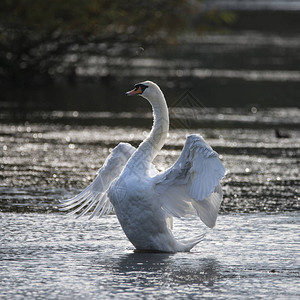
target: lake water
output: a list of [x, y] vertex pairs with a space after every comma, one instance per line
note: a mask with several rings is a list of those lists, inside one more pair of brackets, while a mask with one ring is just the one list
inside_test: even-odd
[[[207, 238], [189, 253], [165, 254], [133, 253], [133, 248], [124, 236], [114, 215], [91, 221], [78, 220], [58, 214], [25, 213], [27, 214], [6, 213], [1, 215], [2, 230], [1, 245], [1, 299], [105, 299], [109, 298], [124, 299], [198, 299], [204, 298], [223, 299], [299, 299], [300, 282], [299, 253], [299, 225], [300, 219], [298, 213], [289, 213], [270, 215], [262, 213], [256, 214], [227, 214], [219, 216], [217, 228], [207, 231]], [[196, 218], [174, 223], [178, 236], [191, 236], [197, 232], [205, 230]]]
[[[66, 56], [66, 61], [78, 61], [68, 84], [63, 81], [46, 87], [1, 87], [0, 116], [0, 299], [259, 299], [300, 299], [300, 242], [299, 237], [300, 209], [300, 111], [299, 107], [300, 57], [299, 13], [300, 1], [266, 0], [249, 1], [227, 0], [210, 0], [205, 3], [207, 8], [213, 7], [237, 10], [237, 20], [228, 31], [205, 35], [180, 37], [177, 45], [131, 45], [117, 44], [107, 56], [101, 51], [107, 44], [91, 44]], [[208, 229], [196, 218], [174, 220], [174, 235], [180, 239], [191, 237], [200, 232], [206, 232], [206, 238], [189, 253], [164, 254], [136, 253], [122, 231], [115, 215], [91, 220], [74, 218], [58, 211], [58, 200], [73, 196], [90, 183], [112, 148], [122, 141], [137, 146], [146, 136], [152, 123], [149, 107], [138, 99], [124, 99], [124, 94], [133, 84], [147, 78], [158, 82], [166, 95], [170, 107], [171, 129], [167, 143], [154, 162], [160, 171], [169, 167], [179, 155], [187, 134], [199, 133], [218, 151], [228, 173], [222, 181], [224, 197], [216, 227], [212, 230]], [[124, 45], [130, 57], [123, 57]]]
[[171, 130], [167, 143], [154, 162], [161, 171], [171, 165], [179, 155], [187, 134], [200, 133], [220, 155], [229, 173], [223, 180], [224, 199], [216, 227], [212, 230], [206, 229], [197, 218], [175, 220], [174, 233], [179, 238], [192, 236], [200, 232], [206, 232], [206, 238], [189, 253], [166, 254], [134, 253], [133, 248], [123, 233], [114, 214], [94, 220], [74, 219], [57, 210], [58, 200], [75, 195], [92, 180], [112, 148], [121, 141], [129, 142], [136, 146], [146, 137], [152, 122], [150, 113], [84, 113], [75, 111], [35, 112], [27, 113], [24, 121], [4, 110], [0, 112], [1, 185], [0, 189], [1, 229], [0, 260], [0, 296], [5, 299], [135, 299], [184, 299], [212, 298], [217, 299], [300, 299], [300, 250], [299, 231], [300, 217], [299, 210], [300, 110], [296, 108], [263, 109], [252, 107], [244, 109], [212, 108], [203, 108], [195, 113], [195, 109], [171, 109]]

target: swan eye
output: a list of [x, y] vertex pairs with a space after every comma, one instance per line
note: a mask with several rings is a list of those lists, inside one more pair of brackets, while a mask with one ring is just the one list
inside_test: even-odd
[[143, 94], [144, 90], [149, 86], [147, 86], [143, 84], [136, 84], [134, 87], [134, 89], [126, 93], [127, 96], [139, 95]]
[[141, 95], [143, 93], [146, 88], [147, 88], [149, 87], [143, 84], [137, 84], [133, 87], [136, 88], [133, 90], [137, 91], [140, 87], [141, 89]]

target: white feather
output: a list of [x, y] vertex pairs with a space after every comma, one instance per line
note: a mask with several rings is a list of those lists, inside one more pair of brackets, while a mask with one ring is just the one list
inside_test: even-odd
[[220, 205], [222, 201], [222, 190], [219, 183], [225, 174], [225, 169], [218, 157], [218, 155], [204, 140], [201, 136], [196, 135], [192, 135], [187, 138], [183, 151], [174, 165], [164, 172], [154, 177], [156, 184], [155, 188], [158, 193], [162, 208], [169, 214], [175, 217], [184, 217], [188, 215], [197, 214], [204, 223], [211, 228], [215, 226], [217, 216]]
[[104, 164], [98, 171], [98, 175], [91, 184], [87, 187], [78, 195], [70, 199], [62, 200], [61, 209], [62, 211], [76, 208], [68, 214], [75, 214], [81, 211], [81, 212], [77, 217], [85, 215], [95, 207], [94, 211], [90, 217], [91, 218], [95, 216], [107, 214], [112, 211], [113, 207], [107, 195], [108, 190], [112, 182], [119, 176], [127, 162], [136, 149], [136, 148], [127, 143], [121, 143], [113, 149], [111, 153], [106, 160]]
[[105, 162], [94, 181], [78, 195], [70, 199], [62, 201], [61, 210], [73, 210], [71, 214], [77, 214], [78, 218], [92, 211], [90, 218], [97, 216], [102, 216], [109, 213], [114, 209], [123, 230], [130, 241], [138, 250], [162, 251], [167, 252], [188, 251], [203, 239], [204, 235], [200, 234], [193, 238], [177, 241], [171, 231], [173, 224], [173, 217], [183, 217], [197, 214], [202, 221], [209, 227], [215, 226], [217, 215], [222, 199], [222, 189], [219, 183], [225, 173], [225, 169], [219, 159], [217, 154], [204, 140], [201, 136], [191, 135], [187, 139], [182, 152], [175, 164], [166, 171], [159, 173], [151, 163], [162, 147], [167, 137], [169, 126], [168, 108], [163, 94], [157, 85], [150, 81], [146, 81], [136, 86], [128, 95], [140, 94], [149, 101], [153, 108], [154, 120], [153, 127], [149, 135], [140, 145], [137, 149], [128, 144], [121, 143], [114, 149]]

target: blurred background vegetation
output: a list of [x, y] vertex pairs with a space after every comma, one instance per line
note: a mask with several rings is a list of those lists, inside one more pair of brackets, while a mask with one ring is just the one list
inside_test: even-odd
[[[18, 0], [3, 0], [0, 5], [1, 39], [1, 67], [0, 72], [2, 84], [7, 83], [18, 85], [34, 85], [47, 83], [60, 74], [68, 75], [81, 57], [76, 55], [76, 59], [66, 61], [65, 56], [79, 49], [80, 46], [87, 46], [97, 42], [106, 44], [96, 51], [102, 55], [109, 55], [115, 43], [152, 42], [160, 38], [164, 39], [171, 29], [173, 34], [185, 26], [186, 16], [189, 12], [190, 7], [186, 1], [126, 1], [112, 1], [100, 0], [84, 1], [80, 0], [50, 1]], [[124, 55], [129, 55], [124, 47]]]
[[[81, 57], [76, 55], [76, 59], [66, 60], [66, 55], [78, 50], [83, 46], [90, 46], [82, 49], [102, 55], [111, 55], [116, 44], [123, 43], [123, 47], [118, 51], [118, 55], [129, 56], [134, 55], [136, 50], [131, 54], [131, 50], [136, 48], [128, 45], [152, 45], [159, 42], [176, 43], [178, 35], [191, 29], [196, 16], [193, 9], [200, 10], [200, 2], [196, 2], [184, 0], [174, 1], [167, 0], [135, 1], [120, 1], [94, 0], [90, 1], [74, 0], [54, 1], [14, 0], [2, 0], [0, 6], [1, 39], [0, 43], [1, 51], [0, 55], [1, 63], [0, 74], [2, 83], [8, 83], [18, 85], [34, 85], [47, 83], [60, 74], [70, 75]], [[224, 22], [231, 22], [230, 14], [222, 13], [217, 14], [211, 11], [203, 16], [203, 24], [199, 22], [196, 29], [200, 31], [213, 25], [218, 25]], [[92, 47], [96, 44], [102, 47]], [[142, 51], [142, 47], [137, 49]]]
[[[6, 106], [16, 102], [35, 107], [53, 109], [66, 109], [127, 110], [118, 95], [138, 80], [150, 79], [158, 81], [173, 98], [181, 91], [198, 86], [201, 91], [194, 91], [213, 105], [235, 105], [241, 101], [241, 93], [245, 96], [245, 103], [266, 101], [266, 105], [274, 103], [268, 94], [274, 83], [273, 79], [253, 83], [245, 84], [246, 73], [235, 73], [230, 77], [223, 73], [214, 73], [214, 70], [249, 70], [254, 69], [288, 71], [297, 71], [299, 66], [299, 45], [292, 36], [295, 47], [288, 46], [271, 49], [274, 45], [274, 40], [264, 44], [259, 40], [258, 48], [254, 46], [258, 36], [254, 35], [252, 43], [248, 32], [258, 31], [262, 34], [261, 38], [288, 33], [293, 34], [299, 33], [299, 17], [298, 10], [286, 11], [259, 9], [254, 10], [227, 8], [223, 1], [171, 0], [132, 1], [82, 0], [47, 1], [21, 0], [2, 0], [0, 4], [0, 87], [2, 94], [1, 100]], [[283, 105], [294, 105], [295, 98], [299, 96], [294, 87], [298, 82], [298, 73], [287, 73], [287, 82], [290, 77], [295, 78], [289, 83], [294, 93]], [[228, 55], [228, 46], [232, 36], [231, 49], [237, 32], [248, 42], [237, 40], [238, 46]], [[222, 88], [223, 92], [212, 95], [213, 84]], [[276, 89], [285, 89], [280, 80]], [[227, 99], [218, 99], [227, 90]], [[258, 93], [253, 92], [250, 100], [249, 90], [258, 89]], [[275, 61], [284, 60], [281, 65], [274, 66]], [[265, 58], [271, 55], [272, 59], [267, 65]], [[222, 44], [222, 36], [227, 36], [228, 40]], [[204, 74], [207, 69], [212, 73], [208, 77]], [[248, 51], [240, 51], [243, 46], [248, 47]], [[234, 92], [240, 96], [229, 97]], [[261, 65], [254, 62], [260, 59]]]

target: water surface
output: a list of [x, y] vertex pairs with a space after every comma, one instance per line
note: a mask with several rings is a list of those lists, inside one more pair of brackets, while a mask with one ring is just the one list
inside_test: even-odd
[[[288, 213], [277, 215], [255, 214], [232, 214], [220, 215], [216, 229], [207, 231], [207, 238], [189, 253], [165, 254], [133, 253], [133, 248], [123, 235], [115, 216], [109, 216], [88, 222], [84, 219], [78, 220], [58, 214], [27, 214], [6, 213], [1, 215], [1, 221], [3, 225], [0, 252], [2, 266], [0, 271], [1, 287], [1, 296], [7, 299], [39, 298], [56, 299], [105, 299], [109, 298], [124, 299], [133, 298], [146, 299], [168, 299], [205, 298], [222, 299], [226, 298], [237, 299], [298, 299], [300, 285], [299, 252], [299, 214]], [[181, 222], [175, 222], [175, 231], [178, 236], [191, 236], [205, 229], [195, 217]]]
[[114, 215], [92, 220], [74, 218], [58, 211], [58, 200], [74, 195], [92, 181], [96, 172], [110, 152], [121, 140], [137, 146], [145, 137], [151, 125], [151, 113], [83, 113], [75, 111], [35, 112], [26, 115], [27, 122], [11, 117], [8, 112], [2, 111], [0, 129], [1, 154], [0, 171], [1, 182], [0, 191], [1, 202], [0, 287], [1, 297], [19, 299], [37, 298], [56, 299], [126, 299], [130, 298], [159, 299], [207, 298], [220, 299], [228, 298], [239, 299], [298, 299], [300, 270], [299, 257], [299, 200], [300, 114], [298, 108], [264, 109], [253, 107], [249, 109], [208, 108], [196, 113], [190, 108], [171, 111], [171, 130], [166, 144], [155, 161], [157, 168], [162, 170], [170, 166], [179, 155], [187, 134], [200, 133], [218, 152], [229, 173], [223, 178], [224, 196], [216, 228], [209, 230], [196, 218], [175, 220], [174, 233], [179, 239], [193, 236], [201, 232], [206, 232], [206, 238], [189, 253], [166, 254], [136, 253], [124, 235]]

